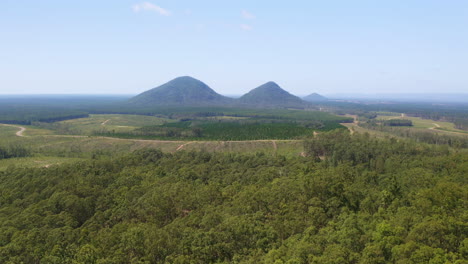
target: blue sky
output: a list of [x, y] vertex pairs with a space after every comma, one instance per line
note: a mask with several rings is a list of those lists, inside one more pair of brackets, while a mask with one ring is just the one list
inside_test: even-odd
[[293, 94], [302, 95], [317, 92], [325, 94], [346, 93], [468, 93], [468, 0], [403, 0], [381, 1], [370, 0], [290, 1], [222, 1], [218, 0], [206, 1], [153, 0], [147, 1], [113, 0], [86, 0], [74, 1], [52, 0], [1, 0], [0, 8], [0, 94], [136, 94], [159, 85], [178, 76], [190, 75], [203, 81], [221, 94], [241, 94], [268, 81], [274, 81]]

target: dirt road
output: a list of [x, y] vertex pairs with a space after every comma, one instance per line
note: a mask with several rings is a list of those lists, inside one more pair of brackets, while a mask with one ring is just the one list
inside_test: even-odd
[[432, 124], [436, 126], [430, 128], [428, 129], [432, 129], [430, 130], [442, 127], [436, 123], [434, 123]]
[[6, 124], [0, 124], [4, 126], [14, 127], [20, 129], [20, 130], [16, 132], [16, 136], [22, 137], [26, 137], [23, 134], [26, 129], [25, 127], [18, 126]]

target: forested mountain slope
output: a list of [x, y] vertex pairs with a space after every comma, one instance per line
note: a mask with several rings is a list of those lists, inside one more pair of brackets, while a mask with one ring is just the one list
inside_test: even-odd
[[233, 99], [221, 95], [217, 93], [204, 83], [194, 78], [187, 76], [183, 76], [170, 81], [160, 86], [142, 93], [128, 100], [131, 104], [148, 106], [149, 105], [159, 106], [162, 105], [186, 105], [184, 106], [197, 105], [207, 106], [214, 105], [223, 105], [232, 103]]
[[321, 102], [328, 101], [328, 98], [325, 97], [317, 93], [313, 93], [301, 98], [304, 100], [310, 102]]
[[321, 134], [305, 144], [305, 157], [289, 158], [256, 154], [210, 154], [202, 152], [180, 152], [164, 154], [156, 150], [142, 150], [114, 160], [104, 159], [38, 169], [11, 168], [0, 174], [0, 263], [466, 263], [468, 256], [467, 227], [466, 223], [468, 156], [464, 150], [453, 151], [447, 148], [391, 139], [374, 139], [369, 136], [338, 131]]
[[310, 106], [308, 103], [284, 90], [280, 86], [274, 82], [268, 82], [252, 90], [235, 101], [238, 104], [243, 105], [247, 105], [259, 107], [301, 107]]

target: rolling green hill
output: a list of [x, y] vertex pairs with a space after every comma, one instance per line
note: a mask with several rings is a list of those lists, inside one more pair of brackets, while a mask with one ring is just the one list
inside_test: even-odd
[[282, 89], [279, 85], [274, 82], [268, 82], [252, 90], [238, 99], [237, 103], [241, 105], [246, 105], [260, 107], [307, 107], [309, 104], [298, 97], [293, 95], [286, 91]]
[[194, 78], [187, 76], [183, 76], [172, 80], [160, 86], [142, 93], [130, 99], [128, 103], [148, 106], [151, 105], [194, 105], [220, 105], [232, 103], [233, 99], [220, 95], [204, 83]]

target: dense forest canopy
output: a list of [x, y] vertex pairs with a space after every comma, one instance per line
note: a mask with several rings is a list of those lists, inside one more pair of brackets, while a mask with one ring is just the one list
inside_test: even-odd
[[[81, 160], [59, 165], [21, 167], [12, 165], [0, 171], [0, 263], [317, 263], [466, 263], [468, 259], [468, 229], [466, 214], [468, 191], [468, 141], [464, 131], [458, 130], [443, 134], [437, 133], [452, 126], [419, 127], [405, 116], [409, 115], [454, 122], [457, 128], [463, 129], [467, 118], [465, 106], [394, 105], [369, 105], [323, 101], [316, 107], [322, 111], [279, 109], [256, 109], [229, 107], [160, 107], [123, 104], [126, 99], [114, 98], [90, 100], [84, 98], [68, 101], [55, 98], [23, 104], [16, 99], [0, 105], [0, 120], [4, 123], [35, 125], [28, 128], [34, 136], [18, 137], [10, 125], [0, 145], [0, 161], [30, 159], [31, 163], [40, 162], [35, 159], [47, 155]], [[213, 154], [203, 151], [183, 151], [183, 146], [198, 140], [215, 142], [251, 140], [268, 141], [275, 150], [266, 154], [250, 146], [244, 154], [228, 151]], [[146, 148], [128, 153], [142, 139], [179, 140], [171, 151]], [[276, 151], [278, 138], [304, 147], [292, 155], [282, 156]], [[126, 120], [122, 130], [114, 131], [120, 124], [107, 125], [119, 119]], [[118, 117], [107, 116], [92, 117], [102, 113], [123, 114]], [[76, 123], [57, 122], [73, 118]], [[359, 133], [359, 128], [375, 134]], [[82, 124], [83, 131], [75, 135]]]
[[453, 150], [446, 146], [428, 145], [407, 140], [377, 139], [365, 134], [350, 134], [346, 131], [333, 131], [318, 135], [304, 144], [305, 157], [288, 158], [261, 154], [212, 154], [204, 152], [177, 152], [172, 154], [150, 149], [142, 150], [116, 158], [105, 158], [46, 168], [12, 168], [0, 173], [0, 263], [466, 263], [468, 256], [467, 196], [468, 155], [465, 149]]

